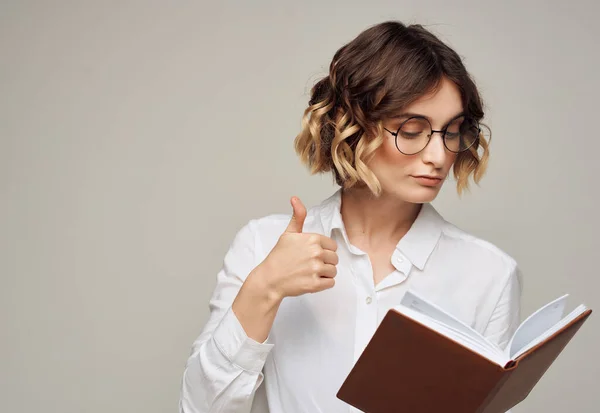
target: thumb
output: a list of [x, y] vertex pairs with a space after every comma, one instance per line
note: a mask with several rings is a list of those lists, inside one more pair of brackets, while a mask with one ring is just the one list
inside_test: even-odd
[[286, 229], [286, 232], [293, 233], [302, 233], [305, 217], [306, 219], [307, 212], [305, 207], [300, 199], [296, 197], [291, 197], [291, 203], [293, 210], [293, 214], [291, 220]]

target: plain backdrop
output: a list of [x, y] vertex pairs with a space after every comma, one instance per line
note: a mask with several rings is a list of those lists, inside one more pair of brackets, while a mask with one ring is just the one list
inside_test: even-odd
[[[598, 110], [600, 51], [599, 4], [594, 1], [303, 1], [204, 2], [200, 1], [0, 1], [0, 412], [151, 412], [176, 412], [182, 373], [191, 345], [207, 318], [208, 302], [224, 255], [236, 231], [250, 219], [273, 213], [291, 213], [289, 198], [296, 194], [310, 207], [336, 190], [329, 175], [312, 177], [300, 164], [292, 148], [311, 86], [325, 74], [335, 51], [369, 26], [390, 19], [425, 25], [458, 51], [479, 86], [486, 103], [486, 121], [493, 131], [489, 172], [481, 184], [460, 199], [449, 181], [434, 204], [449, 221], [499, 246], [517, 259], [524, 272], [523, 317], [562, 293], [571, 293], [570, 308], [581, 302], [600, 309], [598, 270], [600, 119]], [[600, 325], [593, 315], [516, 412], [599, 412], [598, 390]]]

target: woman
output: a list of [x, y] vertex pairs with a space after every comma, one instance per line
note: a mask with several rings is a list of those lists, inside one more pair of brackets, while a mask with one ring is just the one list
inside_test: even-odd
[[335, 54], [328, 75], [314, 86], [295, 146], [300, 157], [313, 173], [331, 171], [340, 189], [322, 203], [307, 210], [299, 198], [291, 197], [293, 215], [273, 215], [251, 221], [239, 231], [226, 255], [210, 305], [210, 318], [194, 345], [184, 374], [180, 405], [181, 412], [208, 412], [233, 413], [268, 411], [272, 413], [317, 412], [335, 413], [353, 411], [335, 394], [388, 310], [399, 302], [409, 288], [442, 307], [503, 347], [519, 322], [520, 278], [515, 261], [496, 247], [451, 225], [430, 205], [453, 168], [459, 192], [466, 188], [471, 173], [476, 183], [484, 173], [489, 148], [478, 124], [484, 114], [479, 93], [457, 54], [420, 25], [405, 26], [398, 22], [388, 22], [369, 28]]

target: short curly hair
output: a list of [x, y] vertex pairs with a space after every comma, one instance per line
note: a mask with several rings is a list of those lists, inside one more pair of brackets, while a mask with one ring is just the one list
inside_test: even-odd
[[[311, 90], [309, 105], [302, 118], [302, 130], [297, 136], [294, 143], [296, 152], [312, 174], [333, 171], [335, 182], [346, 189], [356, 185], [366, 185], [378, 197], [381, 193], [381, 185], [367, 164], [383, 141], [383, 129], [382, 120], [393, 115], [419, 98], [436, 89], [444, 77], [455, 83], [460, 91], [465, 115], [469, 115], [480, 121], [484, 116], [483, 103], [476, 86], [457, 53], [420, 24], [406, 26], [398, 21], [388, 21], [368, 28], [336, 52], [329, 67], [329, 75], [318, 81]], [[457, 180], [457, 190], [460, 195], [469, 185], [468, 180], [471, 173], [476, 184], [485, 172], [489, 152], [487, 139], [481, 133], [479, 139], [468, 151], [458, 154], [454, 166], [454, 175]]]

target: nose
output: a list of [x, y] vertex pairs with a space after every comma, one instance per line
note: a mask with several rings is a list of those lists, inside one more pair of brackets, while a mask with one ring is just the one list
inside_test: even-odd
[[443, 167], [446, 159], [447, 153], [441, 134], [434, 131], [427, 145], [422, 152], [422, 158], [423, 162], [430, 164], [437, 169]]

